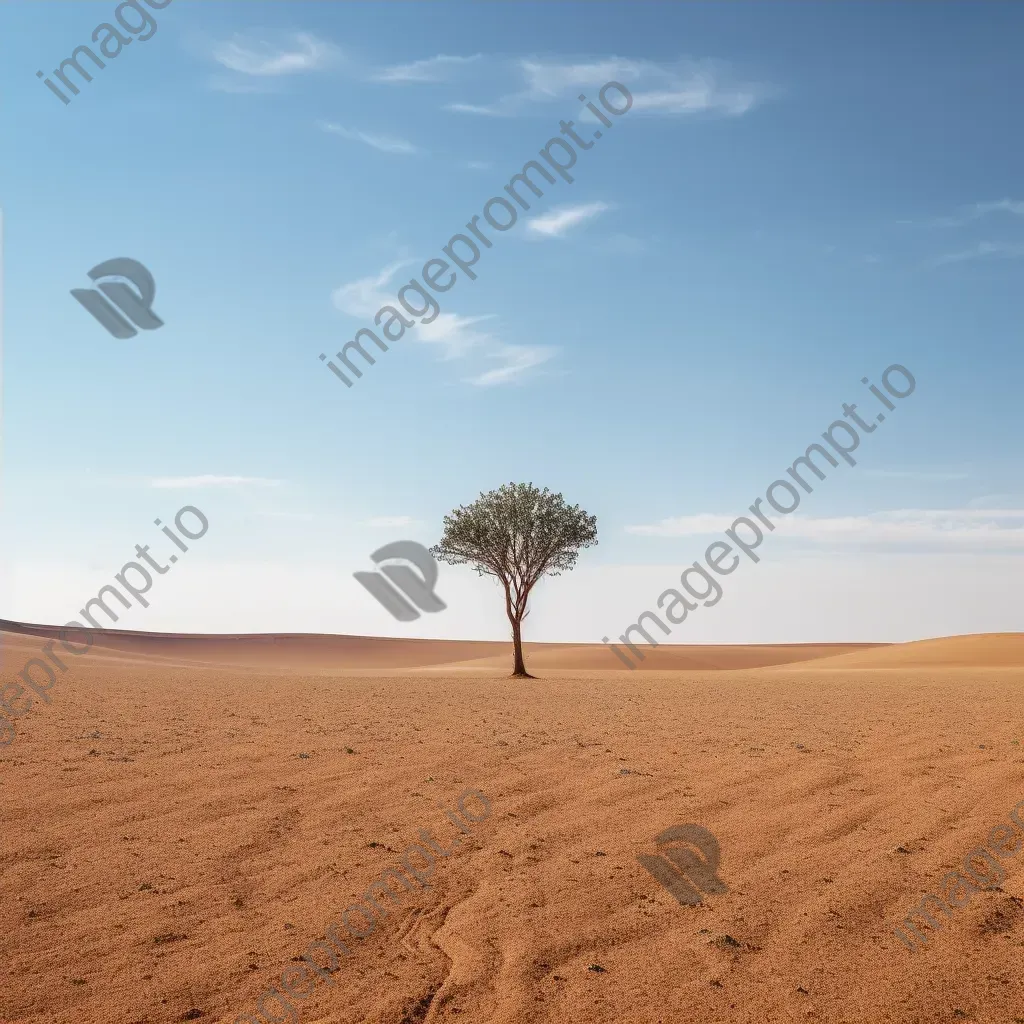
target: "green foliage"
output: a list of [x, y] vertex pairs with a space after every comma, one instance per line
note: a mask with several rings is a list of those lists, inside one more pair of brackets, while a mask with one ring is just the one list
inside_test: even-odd
[[580, 550], [597, 544], [596, 517], [566, 503], [561, 494], [539, 489], [532, 484], [509, 483], [493, 491], [481, 494], [477, 500], [445, 516], [442, 540], [430, 550], [434, 557], [452, 565], [471, 564], [479, 574], [497, 577], [505, 587], [509, 617], [515, 625], [524, 617], [529, 593], [542, 575], [556, 575], [574, 568]]

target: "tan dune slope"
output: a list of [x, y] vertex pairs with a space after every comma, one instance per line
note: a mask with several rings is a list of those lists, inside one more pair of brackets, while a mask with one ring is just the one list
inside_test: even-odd
[[[511, 642], [409, 639], [312, 634], [242, 634], [204, 635], [103, 630], [94, 632], [95, 645], [89, 655], [119, 661], [157, 661], [178, 666], [257, 669], [263, 672], [286, 672], [344, 674], [349, 671], [446, 670], [504, 672], [511, 666]], [[644, 651], [643, 671], [684, 671], [735, 670], [793, 663], [873, 650], [881, 644], [781, 644], [777, 645], [661, 645]], [[613, 671], [626, 668], [604, 644], [527, 644], [523, 646], [530, 670]], [[57, 639], [60, 630], [55, 626], [22, 623], [0, 619], [0, 653], [8, 670], [18, 651], [30, 658], [38, 648], [37, 639]], [[81, 644], [81, 631], [69, 630], [68, 639]]]
[[[207, 634], [152, 633], [105, 629], [94, 632], [95, 645], [89, 656], [165, 661], [177, 665], [242, 668], [251, 668], [266, 672], [280, 671], [313, 673], [416, 668], [460, 661], [505, 652], [510, 645], [494, 642], [431, 640], [310, 634]], [[58, 627], [0, 620], [3, 646], [9, 647], [8, 656], [19, 646], [37, 648], [35, 643], [26, 644], [26, 638], [58, 638]], [[71, 643], [81, 643], [82, 630], [66, 630]]]
[[[862, 644], [694, 645], [659, 645], [655, 650], [640, 644], [644, 659], [638, 666], [645, 672], [658, 671], [732, 671], [810, 661], [873, 648], [880, 645]], [[567, 670], [576, 671], [626, 670], [626, 666], [603, 644], [525, 644], [524, 656], [530, 672]], [[441, 666], [437, 670], [479, 670], [493, 673], [508, 670], [511, 657], [511, 644], [501, 644], [499, 653]]]
[[832, 669], [839, 670], [862, 669], [888, 670], [909, 669], [945, 669], [974, 668], [981, 669], [1024, 668], [1024, 633], [991, 633], [938, 638], [883, 646], [837, 654], [814, 662], [814, 670]]

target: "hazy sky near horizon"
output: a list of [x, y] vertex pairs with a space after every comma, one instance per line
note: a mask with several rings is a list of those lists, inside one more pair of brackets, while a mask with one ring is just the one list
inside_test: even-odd
[[[878, 408], [862, 382], [898, 362], [913, 371], [918, 387], [798, 509], [723, 585], [724, 598], [673, 631], [671, 642], [882, 640], [1020, 628], [1024, 511], [1020, 428], [1024, 244], [1019, 44], [1024, 8], [998, 4], [474, 4], [171, 1], [148, 40], [135, 39], [65, 106], [40, 81], [114, 16], [115, 2], [50, 2], [0, 6], [4, 324], [3, 571], [0, 617], [64, 623], [145, 544], [170, 551], [157, 526], [186, 504], [203, 509], [211, 528], [117, 625], [138, 630], [289, 631], [492, 638], [509, 635], [497, 585], [443, 565], [438, 590], [448, 610], [397, 624], [351, 577], [388, 540], [437, 541], [444, 513], [511, 479], [545, 484], [597, 516], [600, 542], [571, 574], [540, 585], [526, 639], [589, 641], [617, 635], [721, 535], [721, 517], [740, 515], [849, 404]], [[534, 204], [447, 294], [436, 322], [410, 330], [348, 390], [317, 358], [334, 353], [547, 143], [565, 118], [591, 138], [578, 93], [593, 98], [609, 78], [628, 85], [634, 105]], [[69, 296], [96, 263], [125, 255], [152, 271], [162, 329], [114, 340]]]

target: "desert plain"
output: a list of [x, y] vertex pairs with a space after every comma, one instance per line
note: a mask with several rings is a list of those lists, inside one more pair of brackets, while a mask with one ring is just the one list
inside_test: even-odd
[[[351, 946], [337, 973], [315, 985], [292, 1012], [267, 1002], [276, 1019], [325, 1024], [449, 1022], [651, 1024], [703, 1022], [1024, 1022], [1024, 851], [1004, 859], [1006, 879], [980, 891], [915, 952], [893, 930], [1024, 798], [1024, 634], [972, 635], [894, 645], [662, 646], [630, 673], [601, 645], [526, 645], [531, 680], [512, 680], [509, 644], [314, 636], [199, 637], [103, 631], [87, 655], [71, 657], [52, 694], [16, 720], [17, 740], [0, 751], [3, 827], [0, 842], [0, 1020], [5, 1024], [228, 1024], [257, 1015], [257, 1001], [426, 828], [446, 843], [457, 832], [445, 814], [468, 788], [487, 795], [491, 813], [461, 836], [463, 844]], [[689, 822], [710, 830], [720, 843], [723, 891], [682, 906], [636, 860], [665, 828]], [[4, 622], [1, 681], [9, 683], [55, 630]]]

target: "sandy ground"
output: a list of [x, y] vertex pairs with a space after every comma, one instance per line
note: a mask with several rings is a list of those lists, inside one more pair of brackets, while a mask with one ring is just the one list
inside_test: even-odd
[[[6, 1024], [145, 1024], [293, 1019], [274, 999], [260, 1018], [257, 1001], [426, 829], [444, 845], [460, 834], [445, 815], [467, 788], [483, 791], [492, 809], [435, 868], [430, 887], [406, 895], [365, 939], [354, 939], [339, 972], [296, 1005], [307, 1024], [458, 1022], [741, 1022], [1024, 1021], [1024, 851], [1007, 859], [1003, 885], [978, 893], [919, 953], [905, 948], [892, 930], [1024, 797], [1024, 634], [954, 638], [908, 645], [660, 650], [658, 671], [600, 670], [609, 653], [565, 644], [528, 649], [528, 664], [544, 678], [510, 681], [507, 646], [333, 638], [198, 639], [120, 635], [68, 663], [48, 705], [39, 702], [17, 721], [17, 740], [0, 751], [4, 827], [0, 836], [0, 1019]], [[637, 862], [661, 830], [696, 822], [718, 837], [725, 891], [683, 907]], [[2, 680], [9, 683], [43, 638], [4, 632]]]

